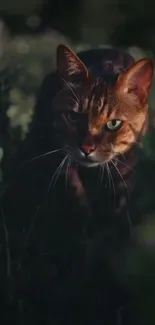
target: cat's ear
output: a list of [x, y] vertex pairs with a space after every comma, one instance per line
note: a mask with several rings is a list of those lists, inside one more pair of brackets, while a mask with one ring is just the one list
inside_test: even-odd
[[139, 99], [141, 103], [145, 103], [147, 101], [152, 80], [154, 71], [154, 65], [152, 60], [150, 59], [143, 58], [132, 65], [127, 71], [120, 75], [120, 76], [116, 84], [116, 91], [120, 93], [121, 94], [133, 93], [138, 96]]
[[84, 64], [82, 62], [73, 51], [69, 48], [63, 45], [59, 45], [57, 49], [57, 70], [60, 77], [63, 80], [67, 82], [70, 81], [86, 81], [88, 78], [88, 71]]

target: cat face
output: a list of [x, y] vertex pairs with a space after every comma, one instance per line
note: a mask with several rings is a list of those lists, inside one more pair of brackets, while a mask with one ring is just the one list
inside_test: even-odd
[[125, 153], [138, 141], [139, 137], [145, 133], [147, 128], [148, 110], [148, 105], [147, 101], [154, 70], [153, 64], [150, 59], [142, 59], [130, 67], [127, 71], [122, 73], [114, 86], [110, 86], [106, 81], [100, 78], [94, 78], [76, 55], [67, 47], [60, 45], [57, 51], [57, 70], [63, 84], [63, 90], [55, 97], [54, 106], [56, 108], [57, 116], [55, 124], [60, 137], [61, 144], [66, 152], [71, 156], [72, 160], [83, 166], [92, 167], [114, 160], [117, 156]]

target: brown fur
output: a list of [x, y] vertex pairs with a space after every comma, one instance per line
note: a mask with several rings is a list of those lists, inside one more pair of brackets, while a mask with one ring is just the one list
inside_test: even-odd
[[[147, 130], [148, 120], [148, 97], [154, 69], [153, 62], [149, 59], [142, 59], [132, 65], [120, 75], [113, 87], [101, 78], [94, 78], [77, 56], [67, 47], [60, 45], [57, 52], [57, 61], [58, 73], [62, 81], [63, 86], [62, 91], [58, 96], [54, 105], [61, 113], [58, 120], [57, 128], [61, 134], [61, 143], [65, 151], [69, 153], [72, 157], [72, 161], [76, 162], [78, 166], [84, 162], [84, 158], [80, 156], [82, 151], [88, 155], [92, 153], [94, 154], [92, 161], [100, 165], [105, 163], [113, 163], [118, 156], [121, 162], [122, 155], [127, 155], [128, 161], [132, 166], [132, 161], [130, 153], [133, 145], [140, 143], [141, 136], [145, 134]], [[76, 187], [76, 194], [79, 200], [83, 201], [84, 189], [80, 180], [77, 180], [78, 174], [76, 166], [70, 174], [70, 182], [72, 186]], [[121, 121], [121, 127], [115, 130], [111, 130], [107, 129], [107, 123], [114, 120]], [[123, 169], [122, 165], [118, 163], [119, 172], [125, 175], [127, 172], [127, 168]], [[74, 114], [75, 118], [70, 119], [68, 114]], [[81, 150], [79, 155], [79, 149]]]

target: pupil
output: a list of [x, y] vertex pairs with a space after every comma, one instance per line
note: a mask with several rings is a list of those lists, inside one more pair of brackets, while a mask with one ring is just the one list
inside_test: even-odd
[[114, 127], [116, 125], [116, 121], [114, 120], [112, 120], [112, 126]]

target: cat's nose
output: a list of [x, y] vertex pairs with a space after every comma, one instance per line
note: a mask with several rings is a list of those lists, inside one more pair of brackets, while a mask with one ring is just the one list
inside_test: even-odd
[[87, 156], [93, 152], [95, 150], [96, 146], [94, 145], [84, 145], [80, 147], [80, 150]]

